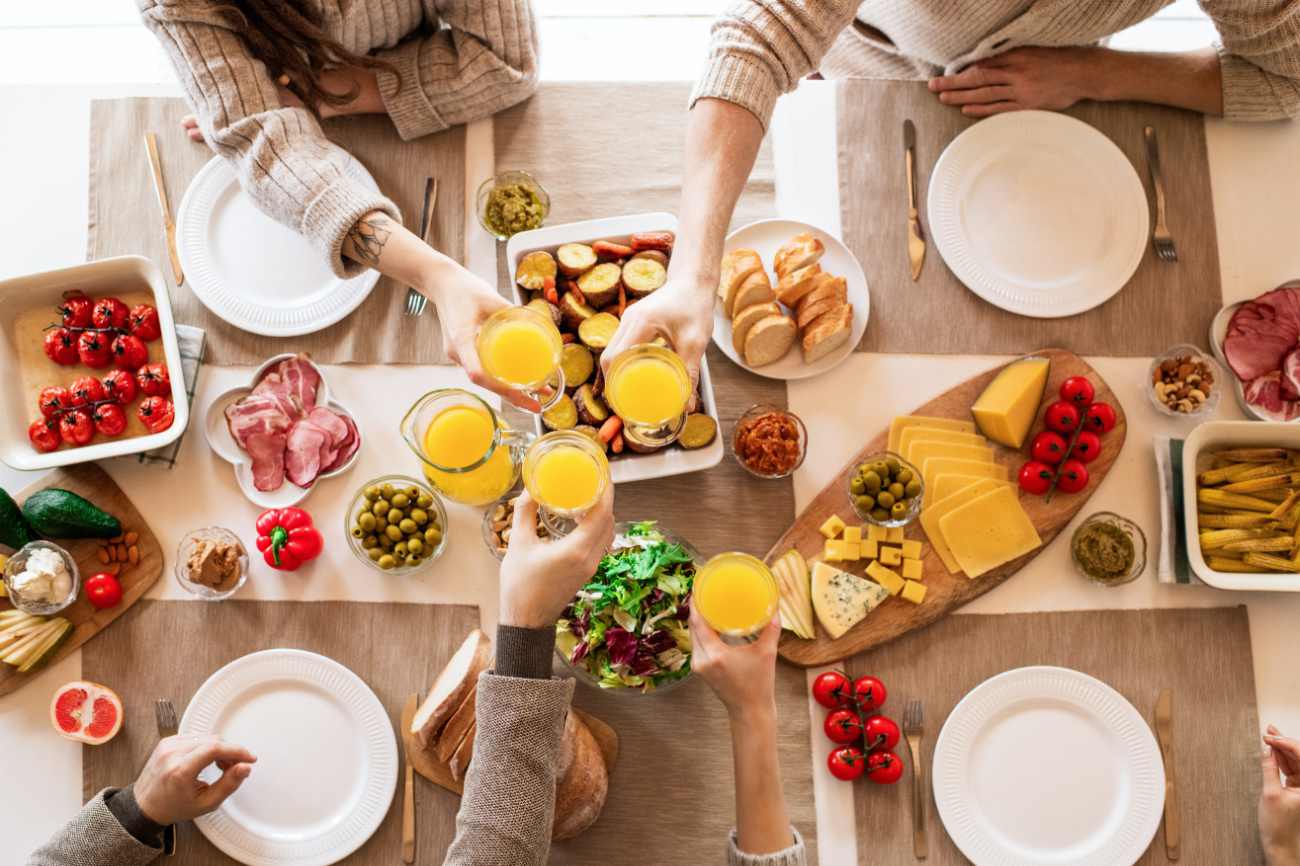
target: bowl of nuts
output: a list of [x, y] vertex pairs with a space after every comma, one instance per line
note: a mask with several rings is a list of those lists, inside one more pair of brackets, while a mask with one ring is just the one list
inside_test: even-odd
[[[485, 510], [482, 525], [483, 539], [489, 550], [497, 560], [503, 560], [507, 551], [511, 529], [513, 524], [515, 504], [522, 493], [522, 489], [515, 489]], [[539, 515], [537, 523], [537, 533], [540, 538], [547, 538], [549, 534]]]
[[1221, 369], [1214, 359], [1193, 345], [1183, 344], [1175, 346], [1153, 359], [1150, 369], [1148, 395], [1158, 412], [1168, 416], [1183, 418], [1198, 418], [1211, 415], [1215, 412], [1220, 398]]

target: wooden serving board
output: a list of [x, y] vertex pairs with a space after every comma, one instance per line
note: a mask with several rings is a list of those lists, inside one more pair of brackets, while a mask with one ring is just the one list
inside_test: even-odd
[[[123, 592], [122, 600], [114, 607], [99, 612], [90, 604], [83, 591], [74, 604], [60, 613], [74, 625], [74, 630], [49, 662], [32, 672], [20, 675], [12, 666], [0, 665], [0, 697], [13, 692], [39, 676], [40, 672], [67, 657], [121, 615], [145, 594], [162, 573], [164, 558], [160, 544], [140, 513], [113, 479], [95, 463], [85, 463], [55, 470], [38, 482], [20, 492], [15, 498], [20, 505], [33, 493], [51, 487], [68, 490], [81, 496], [119, 520], [125, 532], [138, 532], [139, 563], [124, 568], [119, 577]], [[83, 579], [104, 569], [97, 556], [102, 539], [51, 539], [72, 554]], [[6, 598], [3, 604], [4, 610], [13, 607]]]
[[[1021, 452], [994, 444], [996, 461], [1007, 466], [1013, 483], [1020, 465], [1027, 460], [1032, 435], [1041, 429], [1045, 409], [1056, 400], [1060, 383], [1069, 376], [1086, 375], [1095, 386], [1096, 400], [1109, 403], [1116, 409], [1117, 425], [1102, 437], [1102, 454], [1088, 465], [1090, 479], [1087, 488], [1075, 494], [1055, 492], [1050, 500], [1021, 493], [1020, 500], [1043, 542], [1042, 547], [974, 579], [950, 574], [930, 545], [918, 520], [907, 526], [905, 536], [924, 542], [923, 565], [927, 594], [923, 603], [917, 606], [896, 597], [885, 602], [838, 640], [831, 640], [819, 626], [817, 638], [807, 641], [784, 631], [779, 647], [780, 655], [794, 664], [809, 667], [838, 661], [891, 640], [933, 622], [1006, 581], [1045, 548], [1086, 503], [1113, 466], [1126, 438], [1126, 415], [1116, 395], [1097, 372], [1075, 354], [1061, 349], [1047, 349], [1032, 353], [1052, 360], [1042, 406]], [[845, 479], [867, 456], [887, 450], [888, 428], [869, 441], [815, 498], [767, 554], [769, 561], [793, 548], [807, 559], [820, 555], [825, 540], [818, 528], [832, 515], [838, 515], [851, 525], [861, 522], [849, 506]], [[1005, 364], [987, 370], [913, 410], [908, 414], [970, 420], [969, 408]], [[836, 563], [856, 573], [863, 574], [863, 563]]]

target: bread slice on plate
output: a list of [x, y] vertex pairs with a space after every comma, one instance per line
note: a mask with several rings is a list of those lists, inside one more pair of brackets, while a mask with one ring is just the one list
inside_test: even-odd
[[786, 355], [796, 342], [798, 331], [793, 320], [783, 314], [766, 316], [754, 324], [746, 337], [743, 356], [746, 364], [751, 367], [759, 367], [778, 361]]
[[821, 271], [820, 265], [814, 264], [788, 273], [780, 278], [776, 291], [778, 299], [787, 306], [793, 308], [802, 298], [816, 287]]
[[851, 304], [843, 304], [820, 316], [803, 332], [802, 347], [805, 364], [812, 364], [844, 345], [851, 336], [853, 321], [853, 310]]
[[775, 315], [783, 315], [781, 308], [777, 304], [770, 302], [765, 302], [746, 307], [740, 310], [733, 319], [732, 325], [733, 335], [733, 345], [738, 355], [744, 355], [745, 340], [753, 326], [763, 319]]
[[763, 263], [757, 252], [751, 249], [741, 249], [729, 252], [724, 255], [721, 265], [720, 279], [718, 289], [718, 298], [723, 304], [727, 315], [731, 316], [733, 312], [735, 295], [745, 279], [755, 272], [763, 270]]
[[822, 273], [818, 277], [814, 286], [798, 303], [796, 312], [816, 302], [829, 299], [842, 303], [848, 303], [847, 284], [844, 278]]
[[733, 314], [753, 305], [768, 302], [774, 300], [776, 296], [772, 290], [770, 281], [765, 271], [761, 269], [752, 273], [741, 283], [732, 300], [732, 306]]
[[417, 711], [412, 722], [411, 731], [425, 749], [431, 746], [444, 725], [466, 698], [477, 682], [479, 674], [491, 664], [492, 654], [490, 641], [484, 633], [475, 628], [469, 635], [433, 683], [428, 695]]
[[774, 267], [779, 278], [794, 271], [814, 264], [820, 260], [825, 250], [821, 241], [808, 232], [804, 232], [793, 237], [782, 246], [774, 255]]
[[808, 328], [821, 316], [832, 311], [838, 307], [843, 306], [846, 302], [833, 298], [825, 298], [812, 304], [801, 304], [795, 318], [797, 327], [802, 331]]

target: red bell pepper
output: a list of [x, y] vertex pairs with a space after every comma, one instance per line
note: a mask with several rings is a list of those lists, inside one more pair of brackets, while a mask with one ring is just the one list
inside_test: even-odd
[[323, 539], [319, 531], [314, 527], [311, 516], [302, 509], [292, 507], [281, 509], [267, 509], [256, 520], [257, 538], [256, 545], [263, 554], [267, 564], [273, 568], [285, 571], [295, 571], [304, 563], [316, 558], [322, 551]]

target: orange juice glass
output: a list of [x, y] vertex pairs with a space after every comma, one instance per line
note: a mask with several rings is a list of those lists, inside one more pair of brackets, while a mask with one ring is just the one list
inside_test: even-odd
[[543, 523], [555, 534], [562, 535], [571, 530], [573, 521], [579, 518], [599, 501], [610, 481], [609, 467], [603, 448], [587, 435], [572, 431], [555, 431], [538, 438], [526, 451], [523, 467], [523, 482], [530, 495], [541, 507]]
[[482, 326], [476, 339], [476, 348], [484, 371], [499, 383], [521, 392], [538, 401], [543, 411], [556, 403], [564, 395], [564, 382], [561, 367], [563, 344], [561, 335], [550, 317], [532, 308], [516, 306], [502, 309], [488, 318]]
[[612, 408], [624, 421], [624, 437], [640, 445], [659, 448], [676, 440], [685, 425], [686, 411], [692, 392], [690, 375], [685, 365], [675, 352], [657, 344], [641, 344], [624, 351], [612, 361], [603, 393]]
[[469, 505], [485, 505], [498, 499], [510, 490], [518, 479], [524, 450], [533, 438], [532, 434], [511, 429], [490, 405], [474, 394], [460, 389], [442, 389], [427, 393], [411, 406], [401, 424], [403, 439], [421, 461], [426, 478], [447, 499]]
[[758, 633], [770, 622], [778, 607], [779, 595], [775, 578], [765, 564], [755, 557], [739, 552], [726, 552], [713, 557], [697, 572], [694, 579], [691, 603], [715, 631], [725, 636], [736, 638], [748, 638]]

